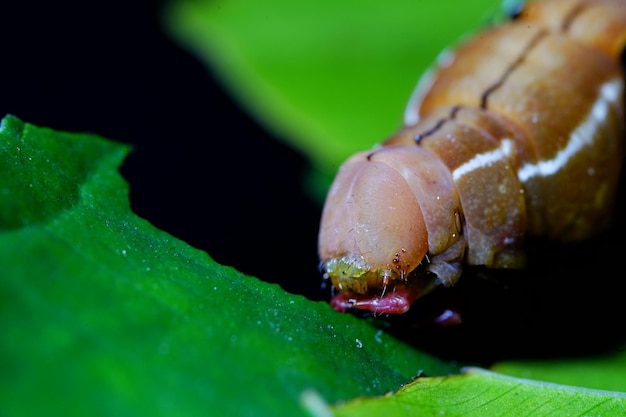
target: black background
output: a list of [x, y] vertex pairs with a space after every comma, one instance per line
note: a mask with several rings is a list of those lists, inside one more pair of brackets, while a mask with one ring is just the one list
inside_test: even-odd
[[[321, 288], [316, 246], [320, 209], [303, 191], [302, 181], [307, 167], [304, 158], [274, 138], [237, 106], [204, 65], [169, 39], [160, 28], [160, 2], [143, 0], [91, 2], [5, 0], [0, 5], [0, 83], [0, 115], [11, 113], [27, 122], [60, 130], [94, 133], [135, 146], [121, 171], [131, 186], [131, 203], [135, 212], [160, 228], [210, 254], [215, 260], [315, 300], [329, 296]], [[400, 337], [443, 356], [461, 360], [491, 361], [509, 357], [560, 356], [608, 350], [622, 343], [626, 312], [620, 278], [623, 274], [624, 217], [618, 215], [618, 228], [584, 245], [557, 250], [540, 242], [529, 247], [532, 261], [527, 271], [488, 277], [481, 271], [466, 274], [455, 289], [436, 293], [408, 315], [379, 323]], [[430, 307], [436, 311], [440, 305], [454, 305], [459, 299], [466, 323], [454, 329], [424, 329], [419, 326]]]
[[161, 27], [160, 2], [143, 0], [82, 1], [3, 1], [0, 5], [0, 37], [2, 45], [0, 72], [0, 115], [13, 114], [27, 122], [60, 130], [95, 133], [135, 147], [121, 170], [131, 187], [131, 203], [135, 212], [158, 227], [208, 253], [217, 261], [268, 281], [280, 283], [287, 290], [316, 298], [321, 296], [316, 245], [320, 208], [302, 191], [306, 162], [303, 157], [279, 142], [241, 110], [206, 67], [169, 38]]

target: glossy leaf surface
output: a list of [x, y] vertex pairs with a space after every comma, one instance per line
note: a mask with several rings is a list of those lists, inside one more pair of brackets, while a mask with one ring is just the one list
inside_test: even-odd
[[356, 400], [334, 408], [335, 415], [343, 417], [354, 416], [364, 417], [385, 415], [394, 417], [410, 415], [431, 416], [443, 415], [450, 416], [518, 416], [522, 415], [543, 416], [561, 415], [566, 416], [587, 416], [591, 415], [618, 416], [626, 413], [626, 394], [607, 391], [591, 390], [509, 377], [483, 370], [474, 368], [466, 374], [442, 378], [429, 378], [419, 379], [405, 386], [396, 393], [375, 399]]
[[312, 390], [330, 401], [383, 393], [397, 387], [423, 369], [435, 374], [454, 373], [455, 367], [413, 350], [357, 318], [336, 313], [325, 303], [313, 302], [213, 262], [208, 255], [183, 243], [134, 215], [128, 205], [128, 187], [117, 171], [129, 148], [95, 136], [58, 132], [28, 124], [8, 115], [0, 128], [0, 266], [1, 325], [0, 354], [2, 414], [14, 416], [39, 415], [87, 415], [98, 409], [100, 415], [200, 415], [206, 413], [224, 415], [306, 415], [301, 395]]

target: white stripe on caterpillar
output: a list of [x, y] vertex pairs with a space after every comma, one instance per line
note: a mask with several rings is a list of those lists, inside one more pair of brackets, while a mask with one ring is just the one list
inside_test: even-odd
[[475, 170], [489, 166], [495, 162], [502, 160], [504, 158], [510, 158], [513, 152], [513, 141], [509, 138], [501, 139], [501, 145], [494, 150], [487, 152], [478, 154], [470, 160], [457, 168], [453, 171], [452, 175], [455, 182], [459, 180], [463, 176]]
[[518, 172], [518, 177], [521, 182], [526, 182], [530, 178], [536, 176], [548, 176], [557, 173], [562, 167], [566, 165], [573, 155], [583, 150], [584, 147], [589, 146], [593, 144], [594, 134], [601, 124], [605, 122], [610, 106], [616, 104], [618, 100], [623, 94], [623, 80], [618, 78], [610, 81], [606, 83], [601, 87], [599, 96], [597, 100], [594, 104], [588, 117], [571, 135], [566, 147], [560, 150], [553, 159], [541, 161], [535, 164], [528, 163], [521, 168]]
[[454, 61], [454, 51], [450, 49], [445, 49], [437, 55], [435, 66], [427, 69], [420, 78], [410, 97], [404, 112], [404, 121], [405, 125], [415, 125], [419, 120], [419, 114], [414, 110], [419, 108], [421, 101], [428, 91], [435, 78], [436, 72], [440, 69], [450, 66]]

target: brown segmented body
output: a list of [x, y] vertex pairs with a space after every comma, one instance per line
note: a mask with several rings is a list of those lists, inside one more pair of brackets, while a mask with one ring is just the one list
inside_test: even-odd
[[374, 150], [356, 154], [343, 164], [330, 190], [323, 211], [319, 237], [319, 253], [325, 273], [339, 293], [331, 302], [336, 309], [361, 308], [379, 312], [400, 313], [407, 311], [412, 302], [440, 284], [453, 285], [460, 277], [463, 265], [483, 265], [490, 268], [519, 268], [525, 264], [524, 241], [529, 236], [542, 236], [565, 242], [582, 240], [607, 227], [614, 204], [623, 157], [624, 121], [624, 74], [619, 59], [626, 43], [626, 0], [545, 0], [529, 4], [518, 19], [482, 33], [463, 45], [418, 88], [405, 112], [405, 127]]

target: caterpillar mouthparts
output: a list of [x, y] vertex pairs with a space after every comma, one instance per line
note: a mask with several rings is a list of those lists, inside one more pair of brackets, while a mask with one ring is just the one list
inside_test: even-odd
[[402, 269], [400, 259], [401, 253], [396, 253], [392, 262], [397, 268], [372, 268], [361, 254], [353, 254], [331, 259], [322, 266], [325, 279], [330, 279], [334, 288], [339, 291], [333, 298], [330, 303], [332, 307], [341, 312], [351, 309], [360, 309], [382, 314], [401, 314], [407, 312], [415, 300], [438, 286], [437, 276], [427, 271], [426, 265], [420, 264], [409, 272]]
[[330, 305], [336, 310], [342, 312], [352, 309], [368, 310], [374, 313], [381, 314], [402, 314], [407, 312], [412, 304], [419, 295], [414, 289], [405, 284], [395, 284], [385, 288], [378, 294], [359, 294], [343, 291], [334, 296], [330, 301]]

